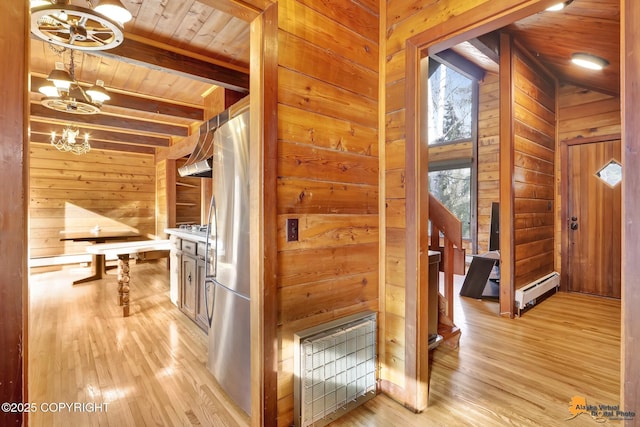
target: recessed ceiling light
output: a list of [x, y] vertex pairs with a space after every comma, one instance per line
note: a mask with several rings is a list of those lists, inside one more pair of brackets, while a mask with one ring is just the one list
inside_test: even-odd
[[563, 9], [571, 3], [572, 3], [573, 0], [568, 0], [564, 2], [560, 2], [551, 6], [546, 9], [546, 11], [559, 11]]
[[593, 70], [601, 70], [609, 64], [609, 63], [606, 59], [593, 55], [586, 53], [573, 53], [572, 56], [572, 62], [577, 65], [586, 68]]

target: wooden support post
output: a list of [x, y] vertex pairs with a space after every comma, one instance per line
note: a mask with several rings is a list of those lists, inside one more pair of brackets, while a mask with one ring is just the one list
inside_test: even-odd
[[445, 257], [444, 255], [445, 263], [444, 273], [445, 283], [444, 295], [447, 302], [446, 315], [453, 324], [454, 318], [454, 300], [453, 296], [454, 278], [454, 248], [453, 243], [449, 240], [445, 238]]
[[118, 283], [119, 305], [122, 306], [123, 313], [123, 317], [129, 317], [129, 306], [130, 298], [129, 294], [130, 290], [130, 275], [129, 254], [120, 254], [118, 257]]

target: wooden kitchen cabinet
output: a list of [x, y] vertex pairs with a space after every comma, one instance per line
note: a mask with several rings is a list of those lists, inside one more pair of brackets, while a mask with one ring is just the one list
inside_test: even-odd
[[208, 320], [204, 298], [205, 289], [204, 280], [205, 276], [204, 243], [181, 238], [175, 240], [178, 246], [176, 246], [176, 257], [180, 261], [176, 265], [178, 271], [172, 272], [172, 276], [178, 277], [179, 287], [178, 307], [205, 332], [208, 332]]
[[196, 303], [195, 322], [206, 332], [208, 329], [208, 319], [205, 301], [205, 265], [204, 256], [199, 255], [196, 261], [197, 277]]
[[197, 262], [195, 257], [183, 252], [181, 262], [181, 302], [180, 306], [181, 310], [191, 318], [195, 319], [196, 314], [197, 294]]

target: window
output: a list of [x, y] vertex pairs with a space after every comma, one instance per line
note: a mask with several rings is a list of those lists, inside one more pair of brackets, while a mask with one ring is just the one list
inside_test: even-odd
[[429, 172], [429, 191], [461, 221], [462, 229], [462, 235], [464, 239], [471, 239], [471, 166], [453, 169], [447, 169]]
[[435, 61], [430, 61], [429, 68], [428, 90], [430, 101], [428, 122], [429, 126], [429, 145], [438, 144], [471, 139], [472, 135], [473, 97], [473, 88], [475, 82], [452, 69]]
[[475, 215], [476, 203], [476, 173], [473, 158], [476, 151], [477, 125], [477, 80], [464, 70], [453, 68], [430, 58], [428, 72], [428, 143], [430, 147], [429, 180], [429, 191], [461, 221], [463, 239], [471, 241], [471, 246], [475, 249], [476, 235]]

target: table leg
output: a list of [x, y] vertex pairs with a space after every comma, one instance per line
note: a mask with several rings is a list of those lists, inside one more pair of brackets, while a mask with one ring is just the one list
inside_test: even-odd
[[121, 305], [123, 310], [123, 317], [129, 317], [129, 301], [130, 281], [130, 277], [129, 254], [124, 254], [122, 255], [118, 255], [118, 275], [117, 273], [118, 283], [119, 305]]
[[91, 281], [96, 280], [102, 279], [106, 273], [105, 272], [105, 255], [93, 254], [91, 263], [92, 275], [88, 277], [74, 281], [73, 284], [74, 285]]

